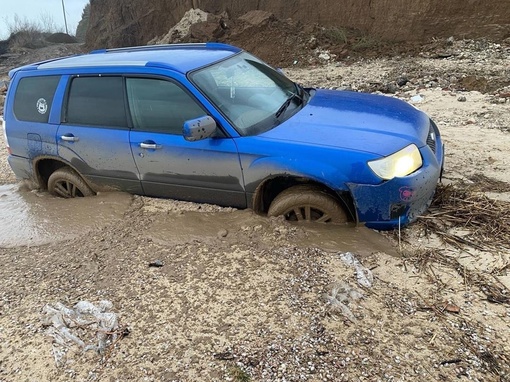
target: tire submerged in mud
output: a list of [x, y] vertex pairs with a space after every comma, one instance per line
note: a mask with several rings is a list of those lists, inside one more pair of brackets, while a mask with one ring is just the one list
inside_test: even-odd
[[310, 185], [299, 185], [288, 188], [275, 197], [268, 210], [268, 216], [278, 216], [283, 215], [287, 221], [301, 221], [325, 223], [334, 223], [339, 224], [349, 222], [350, 220], [344, 208], [340, 205], [336, 199], [316, 186]]
[[95, 195], [94, 191], [90, 188], [80, 175], [78, 175], [75, 171], [68, 167], [64, 167], [59, 169], [58, 169], [51, 174], [48, 180], [48, 192], [53, 195], [65, 198], [83, 197]]

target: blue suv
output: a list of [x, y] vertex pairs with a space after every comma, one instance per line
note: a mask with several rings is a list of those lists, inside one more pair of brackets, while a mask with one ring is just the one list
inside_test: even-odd
[[390, 97], [350, 92], [304, 88], [285, 77], [282, 73], [241, 49], [224, 44], [208, 43], [138, 47], [94, 51], [90, 53], [36, 63], [10, 71], [11, 82], [5, 103], [5, 133], [9, 155], [8, 160], [17, 178], [32, 180], [41, 188], [61, 197], [89, 196], [103, 190], [119, 190], [136, 194], [245, 208], [273, 216], [283, 215], [287, 220], [341, 223], [352, 221], [377, 229], [388, 229], [411, 222], [426, 210], [433, 196], [443, 166], [443, 145], [437, 127], [427, 115], [406, 103]]

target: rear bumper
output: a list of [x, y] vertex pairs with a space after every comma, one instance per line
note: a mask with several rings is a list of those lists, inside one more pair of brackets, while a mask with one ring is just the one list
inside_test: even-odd
[[348, 184], [350, 190], [354, 200], [358, 222], [363, 223], [368, 227], [379, 230], [387, 230], [406, 225], [414, 221], [427, 210], [433, 198], [438, 181], [441, 175], [444, 157], [444, 149], [442, 143], [438, 142], [436, 154], [426, 146], [421, 149], [424, 165], [417, 171], [407, 177], [395, 178], [377, 185], [355, 184]]
[[21, 180], [23, 179], [27, 179], [35, 181], [33, 176], [32, 165], [31, 161], [27, 158], [22, 157], [13, 155], [8, 155], [8, 162], [17, 179]]

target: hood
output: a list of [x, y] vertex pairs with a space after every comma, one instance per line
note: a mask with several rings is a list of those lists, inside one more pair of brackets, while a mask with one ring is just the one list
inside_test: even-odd
[[307, 105], [293, 116], [275, 128], [261, 135], [266, 138], [342, 148], [350, 150], [361, 151], [383, 156], [393, 153], [412, 143], [420, 147], [425, 146], [430, 122], [428, 116], [405, 102], [391, 97], [362, 93], [344, 91], [316, 90]]

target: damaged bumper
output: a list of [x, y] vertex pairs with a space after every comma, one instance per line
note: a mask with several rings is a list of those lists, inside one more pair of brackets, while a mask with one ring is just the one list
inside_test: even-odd
[[427, 210], [432, 200], [439, 179], [441, 175], [444, 156], [444, 149], [442, 143], [438, 142], [436, 154], [427, 147], [420, 149], [423, 159], [423, 165], [419, 170], [408, 176], [389, 180], [377, 185], [357, 184], [347, 184], [354, 200], [358, 222], [363, 223], [368, 227], [379, 230], [387, 230], [408, 224], [414, 221]]

